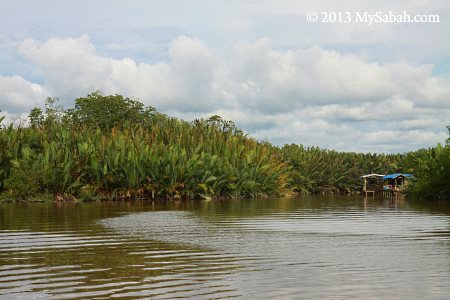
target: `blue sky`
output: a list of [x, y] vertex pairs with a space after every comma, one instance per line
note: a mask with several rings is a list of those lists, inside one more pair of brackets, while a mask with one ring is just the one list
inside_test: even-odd
[[[46, 96], [57, 96], [66, 107], [71, 106], [75, 98], [99, 89], [106, 93], [119, 93], [133, 97], [164, 112], [187, 120], [217, 114], [234, 121], [252, 136], [279, 144], [298, 143], [349, 151], [374, 152], [401, 152], [432, 146], [448, 137], [446, 127], [450, 122], [450, 2], [442, 0], [378, 1], [361, 0], [341, 1], [215, 1], [211, 0], [173, 1], [124, 1], [98, 0], [94, 1], [2, 0], [0, 6], [0, 108], [10, 121], [18, 115], [24, 116], [35, 106], [42, 106]], [[307, 22], [305, 16], [309, 12], [385, 12], [439, 15], [440, 23], [379, 23], [370, 25], [352, 22], [348, 24]]]

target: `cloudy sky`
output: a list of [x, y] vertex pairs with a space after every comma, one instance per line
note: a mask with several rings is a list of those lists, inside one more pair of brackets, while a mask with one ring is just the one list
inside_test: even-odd
[[[450, 124], [450, 3], [446, 0], [350, 0], [346, 1], [330, 0], [315, 1], [289, 0], [80, 0], [76, 1], [48, 0], [0, 0], [0, 109], [10, 120], [16, 115], [26, 115], [32, 107], [42, 107], [47, 96], [57, 96], [65, 107], [71, 107], [75, 98], [96, 90], [133, 97], [164, 112], [187, 120], [218, 114], [234, 122], [252, 136], [278, 144], [297, 143], [349, 151], [368, 152], [402, 152], [435, 145], [448, 137], [446, 126]], [[355, 13], [390, 12], [439, 16], [439, 23], [354, 23]], [[325, 13], [346, 13], [352, 20], [348, 23], [320, 23]], [[319, 22], [306, 21], [306, 12], [318, 12]]]

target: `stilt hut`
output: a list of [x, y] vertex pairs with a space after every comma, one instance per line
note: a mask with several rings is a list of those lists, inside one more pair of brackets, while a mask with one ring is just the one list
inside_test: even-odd
[[361, 176], [362, 181], [363, 179], [362, 193], [366, 196], [371, 193], [373, 194], [371, 195], [375, 195], [375, 193], [382, 190], [381, 179], [386, 175], [376, 174], [368, 174], [366, 175]]
[[395, 193], [399, 193], [404, 192], [406, 188], [408, 183], [408, 179], [414, 178], [412, 174], [402, 173], [396, 173], [394, 174], [389, 174], [385, 176], [382, 177], [383, 183], [383, 191], [389, 191], [395, 194]]

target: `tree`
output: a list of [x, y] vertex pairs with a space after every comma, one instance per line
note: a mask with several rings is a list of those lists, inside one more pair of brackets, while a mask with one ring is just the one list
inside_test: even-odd
[[418, 158], [417, 178], [411, 188], [411, 194], [421, 198], [442, 200], [443, 199], [450, 200], [450, 136], [446, 142], [445, 146], [439, 144], [435, 147], [427, 150], [426, 156]]
[[210, 125], [215, 126], [222, 131], [226, 131], [235, 134], [239, 135], [243, 135], [243, 131], [237, 127], [233, 121], [224, 120], [223, 118], [217, 115], [212, 115], [214, 116], [209, 117], [205, 122]]
[[[0, 116], [0, 128], [1, 130], [1, 125], [3, 121], [5, 118], [5, 116]], [[0, 111], [1, 113], [1, 109]]]
[[94, 128], [98, 128], [104, 131], [108, 131], [115, 127], [123, 127], [127, 124], [140, 125], [146, 125], [153, 116], [157, 114], [155, 108], [151, 107], [145, 107], [144, 104], [136, 100], [120, 95], [109, 95], [105, 96], [99, 91], [90, 94], [86, 97], [78, 98], [75, 101], [75, 105], [74, 109], [68, 111], [73, 122], [82, 125]]
[[449, 132], [449, 137], [446, 141], [446, 143], [450, 148], [450, 126], [447, 126], [447, 128]]
[[33, 108], [30, 112], [29, 116], [28, 116], [30, 121], [30, 125], [32, 128], [36, 128], [41, 127], [44, 121], [44, 117], [42, 109], [38, 108]]
[[[52, 127], [53, 126], [61, 123], [66, 113], [62, 105], [59, 104], [59, 98], [55, 97], [48, 97], [45, 101], [45, 116], [43, 119], [43, 124], [47, 129]], [[38, 112], [39, 111], [35, 111], [36, 117], [39, 117]]]

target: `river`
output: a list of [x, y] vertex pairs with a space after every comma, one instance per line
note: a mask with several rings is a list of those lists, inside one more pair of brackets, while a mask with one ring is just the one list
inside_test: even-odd
[[242, 299], [450, 299], [450, 205], [354, 196], [312, 196], [298, 198], [223, 200], [181, 202], [89, 203], [68, 204], [38, 203], [0, 204], [0, 299], [172, 299], [176, 298], [213, 299], [233, 298]]

